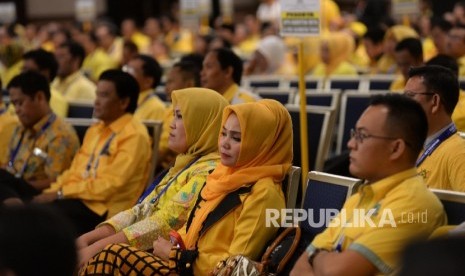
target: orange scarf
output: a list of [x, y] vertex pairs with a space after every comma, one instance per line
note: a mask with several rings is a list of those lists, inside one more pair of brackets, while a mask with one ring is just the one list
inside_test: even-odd
[[280, 102], [272, 100], [262, 100], [257, 102], [234, 105], [226, 107], [223, 113], [222, 126], [231, 113], [235, 113], [239, 120], [241, 132], [241, 144], [239, 157], [235, 167], [227, 167], [221, 164], [216, 169], [207, 179], [206, 185], [200, 194], [204, 200], [196, 211], [194, 218], [186, 235], [185, 242], [188, 249], [194, 248], [204, 221], [208, 215], [221, 201], [227, 194], [236, 190], [245, 185], [256, 183], [259, 179], [272, 178], [274, 182], [280, 184], [291, 164], [293, 156], [292, 151], [292, 124], [289, 113]]

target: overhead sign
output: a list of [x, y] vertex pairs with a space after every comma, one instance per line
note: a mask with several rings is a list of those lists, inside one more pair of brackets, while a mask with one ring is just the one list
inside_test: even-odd
[[395, 16], [418, 14], [420, 13], [419, 6], [419, 1], [417, 0], [393, 0], [392, 3], [392, 14]]
[[97, 16], [97, 11], [96, 4], [95, 0], [77, 0], [75, 3], [75, 15], [77, 20], [81, 22], [86, 22], [95, 20]]
[[321, 26], [321, 9], [320, 0], [280, 0], [281, 10], [280, 30], [282, 36], [316, 36], [320, 34]]
[[200, 0], [181, 0], [180, 5], [180, 14], [181, 26], [184, 28], [192, 31], [195, 32], [199, 30], [200, 24], [200, 18], [201, 12], [199, 8], [200, 4]]
[[8, 24], [13, 23], [16, 19], [16, 4], [13, 2], [3, 2], [5, 3], [0, 3], [0, 22], [3, 23]]

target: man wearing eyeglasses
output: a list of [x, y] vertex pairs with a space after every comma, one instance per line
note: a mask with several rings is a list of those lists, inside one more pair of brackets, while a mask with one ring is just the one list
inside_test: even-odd
[[426, 114], [428, 122], [428, 133], [422, 152], [419, 156], [416, 163], [417, 169], [419, 173], [424, 179], [429, 188], [451, 190], [465, 192], [465, 141], [457, 133], [456, 127], [452, 121], [451, 116], [457, 103], [459, 95], [459, 89], [457, 75], [451, 70], [442, 66], [429, 65], [421, 67], [413, 68], [409, 71], [409, 77], [403, 94], [419, 102]]
[[[414, 101], [398, 94], [389, 94], [374, 97], [370, 105], [360, 117], [348, 143], [350, 154], [350, 173], [367, 181], [345, 203], [341, 212], [332, 222], [343, 221], [342, 223], [330, 224], [322, 234], [318, 234], [299, 259], [290, 275], [367, 275], [390, 274], [397, 269], [399, 256], [405, 245], [414, 239], [425, 239], [439, 226], [443, 225], [446, 221], [442, 205], [432, 192], [427, 189], [422, 178], [418, 176], [415, 167], [416, 159], [422, 148], [427, 132], [427, 119], [420, 105]], [[373, 213], [362, 218], [370, 218], [372, 224], [360, 222], [360, 214], [369, 210]], [[426, 214], [424, 220], [405, 220], [406, 213], [416, 217], [420, 213]], [[389, 222], [382, 219], [389, 212]]]

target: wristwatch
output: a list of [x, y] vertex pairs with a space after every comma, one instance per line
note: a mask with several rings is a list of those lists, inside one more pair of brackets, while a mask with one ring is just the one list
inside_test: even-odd
[[308, 262], [313, 268], [313, 263], [316, 256], [323, 251], [329, 252], [328, 251], [328, 250], [320, 248], [317, 248], [311, 251], [307, 251], [309, 255], [308, 256]]

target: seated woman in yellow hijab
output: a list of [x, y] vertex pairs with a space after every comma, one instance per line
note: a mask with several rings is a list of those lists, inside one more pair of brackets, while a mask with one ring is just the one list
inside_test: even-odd
[[114, 216], [101, 224], [94, 230], [79, 237], [78, 244], [81, 265], [109, 244], [121, 242], [130, 244], [144, 250], [151, 248], [153, 240], [159, 236], [168, 237], [169, 230], [181, 228], [185, 223], [198, 195], [206, 180], [207, 175], [215, 168], [219, 160], [217, 138], [221, 125], [221, 113], [228, 103], [218, 92], [209, 89], [201, 88], [188, 88], [174, 91], [172, 95], [174, 110], [174, 117], [170, 127], [169, 147], [179, 153], [172, 168], [164, 176], [159, 176], [144, 194], [135, 206]]
[[330, 33], [324, 34], [321, 40], [321, 47], [320, 52], [321, 58], [321, 62], [317, 64], [312, 73], [313, 76], [320, 76], [327, 77], [335, 75], [357, 76], [357, 69], [348, 61], [354, 50], [354, 40], [350, 35], [344, 32], [336, 32], [334, 33]]
[[287, 110], [279, 103], [273, 100], [262, 100], [257, 102], [228, 106], [223, 113], [223, 125], [219, 140], [221, 162], [212, 174], [208, 176], [206, 184], [201, 192], [196, 205], [190, 215], [187, 224], [179, 232], [186, 249], [175, 246], [161, 237], [153, 242], [153, 254], [122, 244], [110, 245], [92, 259], [82, 271], [82, 275], [132, 274], [137, 275], [166, 275], [175, 274], [186, 275], [193, 272], [194, 275], [207, 275], [219, 261], [231, 256], [240, 254], [256, 260], [267, 242], [275, 236], [277, 228], [266, 226], [266, 209], [281, 209], [285, 206], [281, 183], [292, 161], [292, 123]]

